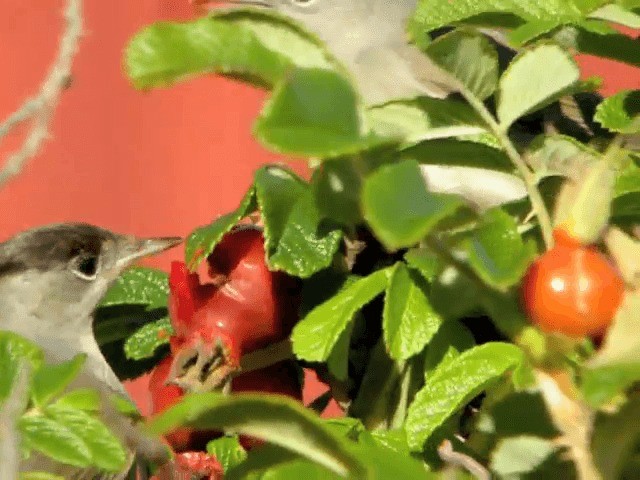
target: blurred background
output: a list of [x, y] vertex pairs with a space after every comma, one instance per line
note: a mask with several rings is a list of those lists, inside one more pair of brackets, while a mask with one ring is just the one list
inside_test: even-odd
[[[261, 164], [288, 160], [264, 150], [251, 136], [252, 123], [265, 97], [265, 93], [236, 82], [213, 76], [200, 78], [162, 90], [139, 92], [130, 86], [122, 72], [122, 52], [129, 38], [143, 26], [158, 20], [186, 20], [194, 15], [188, 0], [85, 1], [85, 35], [74, 63], [72, 85], [62, 96], [51, 127], [51, 136], [38, 156], [30, 162], [19, 177], [0, 190], [0, 241], [19, 231], [41, 224], [71, 221], [90, 222], [116, 231], [144, 236], [161, 235], [186, 235], [197, 226], [204, 224], [235, 208], [251, 181], [254, 170]], [[54, 57], [62, 24], [63, 1], [31, 2], [12, 2], [4, 0], [0, 26], [0, 56], [4, 73], [0, 85], [0, 119], [4, 119], [38, 89]], [[598, 75], [604, 78], [603, 94], [609, 94], [628, 88], [640, 89], [640, 75], [630, 66], [582, 55], [578, 58], [585, 76]], [[146, 261], [147, 265], [167, 270], [171, 260], [182, 259], [182, 249], [176, 249], [159, 257]], [[19, 129], [0, 144], [0, 164], [23, 138]], [[128, 386], [142, 409], [146, 411], [145, 383], [144, 379]], [[311, 379], [304, 395], [307, 399], [315, 397], [323, 388]], [[304, 173], [305, 165], [292, 164], [298, 172]], [[626, 30], [627, 35], [639, 36], [640, 32]]]

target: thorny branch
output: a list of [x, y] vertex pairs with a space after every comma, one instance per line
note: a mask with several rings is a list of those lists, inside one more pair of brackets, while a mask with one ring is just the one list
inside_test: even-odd
[[72, 62], [77, 50], [83, 27], [82, 16], [82, 0], [67, 0], [64, 14], [66, 25], [60, 41], [57, 56], [48, 74], [36, 95], [26, 100], [22, 106], [8, 117], [0, 126], [0, 140], [13, 130], [17, 125], [30, 120], [32, 124], [21, 147], [16, 151], [10, 154], [0, 172], [0, 189], [20, 173], [27, 162], [37, 154], [43, 142], [47, 138], [50, 122], [62, 91], [66, 88], [71, 77]]

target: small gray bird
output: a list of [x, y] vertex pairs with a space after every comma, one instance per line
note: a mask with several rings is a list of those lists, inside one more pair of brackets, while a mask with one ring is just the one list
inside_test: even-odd
[[[38, 344], [44, 350], [46, 360], [54, 363], [69, 360], [81, 352], [87, 356], [83, 370], [70, 388], [88, 387], [96, 389], [106, 400], [115, 393], [127, 397], [125, 389], [102, 355], [94, 336], [92, 327], [94, 311], [106, 292], [123, 270], [140, 258], [160, 252], [179, 244], [183, 240], [174, 237], [141, 239], [114, 233], [88, 224], [56, 224], [26, 231], [0, 244], [0, 330], [8, 330], [19, 334]], [[121, 440], [130, 453], [131, 462], [136, 454], [157, 459], [167, 457], [169, 452], [160, 441], [146, 436], [133, 425], [130, 420], [110, 407], [110, 402], [103, 402], [102, 419]], [[34, 455], [20, 466], [22, 471], [40, 470], [58, 474], [67, 479], [122, 479], [127, 472], [114, 475], [59, 465], [42, 456]]]

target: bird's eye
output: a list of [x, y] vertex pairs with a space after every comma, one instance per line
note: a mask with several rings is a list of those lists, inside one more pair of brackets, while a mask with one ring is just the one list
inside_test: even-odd
[[95, 279], [97, 273], [98, 267], [98, 258], [93, 255], [81, 255], [76, 258], [72, 263], [71, 268], [72, 272], [79, 277], [86, 280], [91, 280]]

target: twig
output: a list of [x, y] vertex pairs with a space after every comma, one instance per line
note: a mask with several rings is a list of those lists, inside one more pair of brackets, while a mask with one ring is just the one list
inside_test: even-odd
[[536, 214], [546, 248], [550, 249], [553, 245], [552, 231], [553, 227], [552, 221], [543, 199], [537, 186], [537, 180], [534, 173], [522, 158], [509, 138], [506, 132], [496, 121], [491, 113], [480, 99], [463, 87], [460, 92], [467, 101], [481, 117], [489, 127], [504, 149], [507, 155], [521, 175], [526, 187], [531, 203], [533, 210]]
[[30, 120], [34, 121], [22, 146], [8, 157], [0, 172], [0, 188], [20, 173], [27, 162], [37, 154], [43, 142], [47, 137], [50, 122], [62, 91], [67, 87], [69, 81], [72, 63], [77, 50], [80, 37], [82, 33], [82, 0], [67, 0], [65, 11], [66, 26], [60, 41], [57, 57], [39, 91], [35, 96], [29, 99], [15, 112], [8, 117], [0, 126], [0, 140], [21, 123]]
[[18, 474], [19, 462], [21, 457], [20, 444], [20, 438], [16, 428], [16, 421], [26, 406], [28, 393], [30, 370], [29, 365], [25, 360], [19, 363], [10, 394], [2, 404], [0, 410], [0, 457], [2, 460], [0, 463], [0, 478], [8, 480], [13, 480], [18, 478]]
[[491, 476], [487, 469], [482, 466], [481, 464], [471, 457], [462, 453], [454, 451], [452, 443], [448, 440], [444, 440], [438, 448], [438, 454], [443, 461], [449, 464], [464, 468], [476, 478], [480, 480], [490, 480]]

